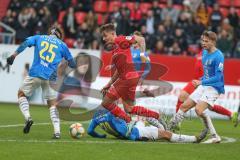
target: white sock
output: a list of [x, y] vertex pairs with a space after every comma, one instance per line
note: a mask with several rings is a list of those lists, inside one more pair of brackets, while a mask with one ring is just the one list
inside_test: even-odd
[[198, 141], [196, 140], [198, 139], [194, 136], [190, 136], [186, 135], [174, 134], [173, 132], [171, 139], [170, 140], [171, 142], [184, 143], [190, 143]]
[[26, 97], [21, 97], [18, 99], [19, 105], [19, 107], [21, 111], [24, 116], [25, 120], [28, 120], [30, 118], [29, 105], [28, 101]]
[[56, 107], [57, 106], [51, 106], [49, 109], [50, 113], [50, 117], [54, 128], [54, 133], [60, 133], [60, 124], [59, 113]]
[[185, 114], [180, 108], [179, 111], [174, 115], [170, 121], [170, 128], [177, 126], [177, 125], [183, 121], [185, 117]]
[[217, 133], [214, 127], [210, 117], [207, 113], [204, 112], [203, 115], [203, 119], [206, 127], [209, 128], [210, 133], [212, 136], [216, 136], [217, 134]]

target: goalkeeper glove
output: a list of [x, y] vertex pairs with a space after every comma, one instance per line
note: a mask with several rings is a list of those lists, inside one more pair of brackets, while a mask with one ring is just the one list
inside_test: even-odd
[[11, 56], [7, 58], [7, 63], [8, 65], [12, 65], [14, 61], [15, 57], [16, 56], [12, 55]]

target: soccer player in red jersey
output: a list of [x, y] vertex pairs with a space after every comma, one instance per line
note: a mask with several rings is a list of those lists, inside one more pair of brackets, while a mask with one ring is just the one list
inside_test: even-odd
[[[131, 121], [131, 117], [125, 112], [132, 114], [148, 117], [151, 117], [157, 119], [159, 118], [159, 113], [153, 111], [141, 106], [134, 106], [135, 98], [135, 91], [139, 81], [140, 77], [139, 73], [135, 70], [134, 63], [133, 64], [130, 48], [132, 44], [136, 43], [140, 44], [141, 48], [140, 47], [141, 52], [145, 53], [145, 41], [143, 37], [135, 35], [133, 36], [117, 36], [116, 33], [115, 26], [110, 23], [104, 25], [100, 27], [100, 32], [106, 45], [110, 45], [114, 46], [112, 53], [112, 61], [113, 65], [116, 69], [111, 79], [106, 86], [103, 87], [102, 91], [103, 95], [105, 95], [101, 104], [105, 108], [109, 110], [112, 114], [120, 118], [125, 120], [127, 123]], [[128, 105], [124, 105], [125, 113], [121, 108], [117, 106], [114, 102], [120, 98]]]
[[[189, 96], [196, 88], [192, 82], [191, 80], [190, 82], [188, 82], [186, 86], [182, 89], [178, 98], [177, 104], [176, 107], [176, 113], [177, 113], [181, 105]], [[198, 80], [199, 79], [203, 76], [204, 72], [203, 70], [202, 59], [202, 51], [200, 51], [198, 55], [197, 54], [196, 59], [194, 73], [194, 79]], [[237, 118], [237, 114], [236, 112], [232, 112], [229, 110], [219, 105], [215, 105], [210, 109], [213, 111], [219, 114], [221, 114], [227, 116], [235, 122]]]

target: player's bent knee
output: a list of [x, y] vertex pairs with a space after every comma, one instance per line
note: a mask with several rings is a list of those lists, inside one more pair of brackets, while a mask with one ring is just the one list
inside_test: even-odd
[[186, 112], [190, 109], [195, 106], [195, 101], [194, 103], [191, 99], [187, 99], [180, 107], [180, 109], [184, 112]]
[[202, 116], [202, 110], [199, 108], [195, 108], [195, 111], [198, 116]]
[[22, 97], [26, 97], [26, 95], [22, 92], [24, 91], [19, 90], [18, 93], [18, 98]]
[[185, 104], [182, 104], [180, 107], [180, 108], [183, 112], [187, 112], [189, 110], [189, 106]]

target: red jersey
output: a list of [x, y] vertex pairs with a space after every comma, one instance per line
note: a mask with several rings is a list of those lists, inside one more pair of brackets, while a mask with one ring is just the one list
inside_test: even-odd
[[137, 72], [135, 70], [134, 64], [133, 62], [131, 53], [130, 48], [133, 43], [135, 43], [135, 41], [134, 36], [119, 36], [115, 38], [116, 49], [113, 52], [113, 54], [112, 61], [118, 72], [121, 79], [128, 79], [135, 78], [139, 76]]
[[200, 51], [198, 55], [196, 57], [196, 61], [194, 69], [195, 70], [194, 73], [194, 79], [199, 79], [203, 76], [204, 72], [202, 62], [202, 51]]

